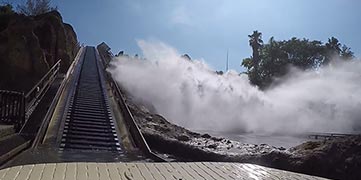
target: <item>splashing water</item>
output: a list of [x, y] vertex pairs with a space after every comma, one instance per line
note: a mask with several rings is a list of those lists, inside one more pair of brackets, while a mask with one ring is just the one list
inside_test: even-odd
[[189, 61], [181, 58], [175, 49], [163, 43], [139, 40], [138, 44], [141, 49], [146, 60], [137, 59], [126, 57], [118, 57], [113, 60], [112, 66], [109, 70], [118, 82], [137, 99], [153, 106], [157, 112], [173, 123], [192, 129], [232, 132], [276, 133], [287, 134], [313, 132], [351, 132], [361, 129], [361, 63], [357, 60], [347, 63], [340, 63], [336, 66], [320, 69], [317, 73], [313, 71], [307, 72], [292, 71], [284, 82], [266, 91], [261, 91], [250, 84], [247, 75], [240, 75], [232, 70], [222, 75], [218, 75], [202, 60], [195, 60]]

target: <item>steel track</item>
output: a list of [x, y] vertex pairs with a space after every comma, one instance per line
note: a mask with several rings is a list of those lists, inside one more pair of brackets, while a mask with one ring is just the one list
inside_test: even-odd
[[61, 150], [79, 150], [102, 151], [122, 152], [113, 121], [112, 114], [110, 110], [104, 82], [99, 73], [98, 61], [96, 58], [94, 47], [86, 47], [86, 50], [84, 58], [81, 63], [82, 63], [80, 74], [76, 83], [76, 87], [70, 99], [66, 116], [60, 147]]

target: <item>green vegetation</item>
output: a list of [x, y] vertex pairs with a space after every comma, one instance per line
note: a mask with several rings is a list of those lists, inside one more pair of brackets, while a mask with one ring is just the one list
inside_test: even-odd
[[335, 59], [349, 60], [353, 58], [353, 53], [347, 45], [343, 45], [334, 37], [329, 38], [327, 43], [323, 44], [321, 41], [304, 39], [299, 39], [294, 37], [289, 40], [277, 41], [272, 37], [270, 39], [265, 45], [262, 40], [262, 34], [256, 30], [248, 37], [250, 38], [249, 43], [253, 51], [253, 55], [249, 58], [243, 59], [242, 64], [247, 70], [247, 73], [252, 84], [256, 85], [263, 89], [269, 87], [274, 81], [274, 79], [279, 78], [287, 74], [291, 66], [295, 67], [301, 70], [315, 69], [316, 70], [322, 66], [332, 64], [332, 60]]

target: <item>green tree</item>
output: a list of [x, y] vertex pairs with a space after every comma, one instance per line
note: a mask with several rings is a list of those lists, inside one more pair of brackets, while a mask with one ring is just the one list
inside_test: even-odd
[[333, 37], [329, 38], [327, 43], [325, 44], [326, 48], [334, 53], [339, 54], [339, 53], [341, 50], [341, 44], [337, 38]]
[[333, 37], [332, 37], [330, 38], [329, 38], [327, 43], [325, 44], [325, 48], [326, 54], [324, 64], [329, 64], [332, 58], [336, 57], [340, 55], [341, 48], [341, 44], [337, 38]]
[[354, 57], [354, 53], [350, 50], [352, 49], [350, 48], [345, 45], [341, 45], [341, 44], [337, 38], [333, 37], [332, 37], [330, 38], [329, 38], [327, 43], [325, 45], [326, 53], [325, 60], [324, 64], [329, 64], [333, 57], [334, 58], [338, 58], [346, 60], [352, 59]]
[[351, 48], [350, 48], [345, 45], [343, 45], [341, 49], [340, 54], [341, 58], [346, 59], [344, 60], [349, 60], [353, 58], [354, 58], [354, 54], [351, 50]]
[[[344, 59], [350, 59], [353, 57], [353, 53], [348, 47], [344, 45], [341, 48], [341, 44], [337, 39], [333, 37], [325, 44], [320, 41], [315, 40], [311, 41], [307, 39], [299, 39], [294, 37], [289, 40], [276, 41], [272, 36], [268, 42], [259, 47], [258, 52], [259, 61], [254, 60], [255, 53], [249, 58], [243, 59], [242, 64], [247, 70], [247, 73], [252, 84], [254, 84], [262, 88], [266, 88], [271, 84], [275, 82], [275, 79], [279, 79], [288, 73], [290, 65], [302, 70], [313, 69], [317, 69], [322, 66], [327, 65], [332, 57], [336, 55]], [[250, 35], [250, 45], [253, 44], [253, 38], [254, 36]]]
[[260, 81], [259, 70], [259, 64], [261, 60], [260, 54], [260, 50], [263, 44], [262, 37], [262, 33], [255, 30], [252, 34], [248, 35], [249, 39], [249, 44], [252, 48], [252, 54], [251, 58], [248, 59], [248, 62], [243, 62], [250, 68], [248, 72], [248, 76], [252, 77], [250, 79], [253, 84], [259, 84], [261, 80]]

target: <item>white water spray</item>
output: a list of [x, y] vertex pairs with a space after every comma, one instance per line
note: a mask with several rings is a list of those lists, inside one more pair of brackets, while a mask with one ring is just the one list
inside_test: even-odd
[[269, 90], [261, 91], [250, 84], [247, 75], [239, 75], [232, 70], [222, 75], [218, 75], [201, 60], [195, 60], [189, 61], [181, 58], [175, 49], [161, 42], [149, 42], [141, 40], [137, 42], [146, 60], [123, 57], [114, 58], [112, 66], [109, 70], [120, 84], [137, 99], [153, 105], [158, 113], [163, 115], [166, 119], [176, 124], [192, 129], [203, 130], [266, 133], [294, 133], [317, 132], [351, 132], [361, 127], [361, 64], [358, 60], [351, 63], [341, 63], [336, 66], [321, 69], [318, 73], [312, 72], [301, 72], [293, 71], [283, 83]]

